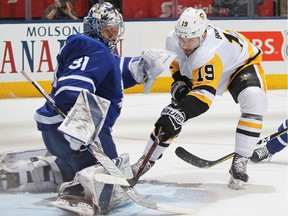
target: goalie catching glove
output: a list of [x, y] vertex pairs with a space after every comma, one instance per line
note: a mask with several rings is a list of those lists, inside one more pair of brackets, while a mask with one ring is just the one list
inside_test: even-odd
[[148, 93], [154, 82], [156, 77], [160, 75], [161, 73], [165, 71], [169, 71], [169, 69], [170, 65], [176, 56], [177, 55], [173, 53], [165, 50], [153, 49], [147, 49], [142, 52], [142, 55], [139, 57], [134, 57], [129, 64], [129, 68], [136, 82], [145, 84], [144, 93]]
[[186, 121], [186, 116], [184, 112], [181, 109], [177, 108], [173, 105], [169, 105], [163, 109], [161, 113], [161, 117], [159, 118], [155, 124], [155, 132], [157, 135], [160, 131], [160, 130], [164, 132], [164, 137], [163, 135], [162, 142], [168, 141], [166, 140], [171, 139], [172, 139], [178, 136], [178, 135], [181, 131], [183, 123]]

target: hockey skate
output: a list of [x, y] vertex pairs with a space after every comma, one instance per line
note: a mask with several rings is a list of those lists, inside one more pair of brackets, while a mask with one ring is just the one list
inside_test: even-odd
[[248, 158], [242, 156], [236, 153], [233, 159], [233, 161], [230, 169], [229, 172], [231, 175], [231, 177], [228, 184], [229, 188], [236, 190], [242, 189], [246, 189], [245, 188], [243, 185], [244, 182], [248, 182], [249, 177], [246, 172]]
[[[134, 178], [137, 175], [138, 171], [140, 168], [143, 161], [145, 157], [145, 155], [143, 155], [136, 163], [131, 166]], [[144, 175], [144, 174], [154, 166], [155, 162], [149, 161], [148, 162], [144, 168], [140, 176]]]
[[258, 148], [254, 150], [254, 151], [250, 159], [252, 162], [257, 163], [263, 161], [267, 161], [268, 163], [271, 159], [273, 155], [269, 152], [266, 145], [263, 146]]

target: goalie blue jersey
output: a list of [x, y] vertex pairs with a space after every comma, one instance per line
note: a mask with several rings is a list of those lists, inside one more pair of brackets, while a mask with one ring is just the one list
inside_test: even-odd
[[[123, 90], [137, 84], [128, 68], [128, 65], [131, 59], [130, 57], [121, 57], [113, 55], [105, 45], [98, 41], [90, 37], [79, 34], [68, 36], [66, 43], [62, 48], [57, 56], [57, 61], [58, 65], [54, 75], [54, 80], [52, 84], [52, 89], [51, 96], [62, 111], [67, 114], [67, 113], [73, 106], [79, 94], [83, 89], [87, 89], [88, 91], [106, 99], [111, 102], [103, 128], [104, 129], [111, 129], [119, 115], [121, 110], [123, 97]], [[43, 106], [38, 109], [35, 114], [35, 119], [37, 123], [38, 130], [43, 131], [56, 130], [63, 120], [63, 119], [47, 101]]]

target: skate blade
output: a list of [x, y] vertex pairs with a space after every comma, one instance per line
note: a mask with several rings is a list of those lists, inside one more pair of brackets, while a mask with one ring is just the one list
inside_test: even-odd
[[230, 189], [237, 190], [243, 190], [247, 189], [247, 185], [246, 187], [245, 182], [238, 179], [236, 179], [231, 176], [230, 180], [229, 181], [228, 186]]

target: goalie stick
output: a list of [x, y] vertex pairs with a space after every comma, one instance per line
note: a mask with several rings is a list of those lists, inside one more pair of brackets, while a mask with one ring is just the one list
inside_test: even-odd
[[[138, 171], [134, 177], [130, 179], [127, 179], [127, 182], [128, 180], [130, 186], [132, 187], [136, 185], [141, 175], [151, 156], [161, 140], [164, 134], [160, 128], [159, 133], [154, 142], [150, 148], [143, 161]], [[66, 116], [57, 105], [55, 102], [46, 92], [39, 84], [39, 83], [35, 81], [23, 70], [22, 72], [21, 70], [22, 75], [31, 83], [35, 86], [35, 87], [45, 98], [55, 109], [64, 119]]]
[[[179, 207], [174, 207], [154, 202], [144, 198], [131, 186], [121, 186], [120, 186], [130, 199], [136, 203], [144, 207], [152, 209], [171, 213], [182, 214], [190, 215], [195, 213], [194, 209], [183, 208]], [[124, 175], [118, 168], [114, 163], [98, 146], [93, 143], [86, 147], [90, 153], [96, 158], [107, 171], [110, 175], [122, 178], [130, 185], [130, 184], [126, 179]], [[36, 81], [31, 78], [23, 69], [21, 73], [45, 98], [55, 109], [64, 119], [66, 116], [57, 105], [55, 102]]]
[[[207, 160], [199, 157], [189, 152], [182, 147], [177, 147], [175, 151], [175, 152], [178, 157], [186, 162], [199, 168], [210, 168], [227, 160], [234, 157], [235, 153], [234, 152], [227, 155], [216, 160]], [[282, 130], [277, 132], [258, 141], [257, 145], [260, 145], [269, 141], [270, 140], [274, 139], [279, 136], [287, 132], [287, 128], [285, 128]]]
[[[176, 207], [169, 206], [154, 202], [146, 199], [139, 195], [138, 193], [133, 187], [120, 185], [120, 186], [129, 197], [136, 203], [143, 206], [148, 208], [162, 211], [167, 212], [179, 214], [195, 214], [195, 210], [191, 209]], [[101, 149], [94, 145], [90, 145], [90, 148], [91, 152], [103, 166], [111, 176], [116, 176], [114, 177], [121, 178], [124, 182], [126, 181], [129, 185], [129, 183], [124, 175], [116, 166], [111, 160], [109, 157], [107, 157]]]

